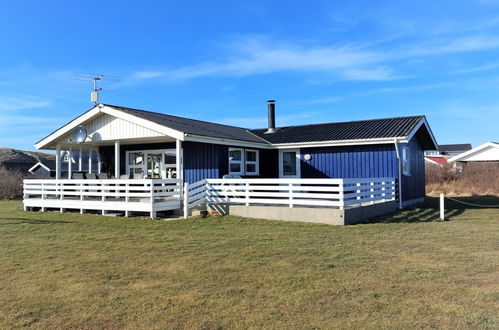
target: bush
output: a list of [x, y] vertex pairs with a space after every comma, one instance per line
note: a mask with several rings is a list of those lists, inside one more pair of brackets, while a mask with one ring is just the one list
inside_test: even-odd
[[442, 192], [448, 195], [455, 196], [471, 196], [486, 195], [499, 196], [499, 163], [494, 163], [474, 163], [462, 164], [462, 170], [460, 171], [453, 168], [452, 165], [445, 166], [441, 168], [433, 165], [426, 165], [426, 190], [428, 195], [435, 195]]
[[18, 171], [10, 171], [0, 167], [0, 200], [11, 199], [19, 199], [23, 197], [23, 180], [25, 176]]

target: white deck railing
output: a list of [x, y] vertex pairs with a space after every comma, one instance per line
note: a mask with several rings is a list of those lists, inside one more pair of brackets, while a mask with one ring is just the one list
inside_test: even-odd
[[298, 206], [334, 207], [342, 209], [346, 207], [354, 207], [371, 203], [395, 200], [396, 193], [395, 178], [369, 178], [367, 179], [207, 179], [185, 186], [184, 205], [184, 215], [191, 208], [201, 204], [243, 204], [247, 206], [254, 205], [283, 205], [291, 207]]
[[43, 211], [48, 208], [56, 208], [63, 212], [67, 209], [79, 209], [82, 213], [86, 210], [100, 210], [104, 214], [110, 211], [124, 211], [126, 216], [131, 212], [149, 212], [151, 217], [155, 218], [158, 211], [172, 210], [181, 208], [182, 193], [182, 181], [178, 179], [152, 179], [136, 180], [130, 179], [84, 180], [38, 180], [26, 179], [24, 183], [24, 205], [25, 209], [34, 207], [39, 208]]

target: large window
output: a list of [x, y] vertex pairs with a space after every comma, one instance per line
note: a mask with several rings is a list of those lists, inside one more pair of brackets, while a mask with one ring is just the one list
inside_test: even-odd
[[255, 175], [259, 175], [259, 151], [257, 150], [237, 148], [229, 148], [229, 174], [236, 175], [248, 175], [246, 176]]
[[149, 150], [127, 151], [127, 173], [131, 173], [133, 177], [154, 178], [176, 178], [177, 175], [176, 170], [176, 151], [173, 149], [169, 150]]

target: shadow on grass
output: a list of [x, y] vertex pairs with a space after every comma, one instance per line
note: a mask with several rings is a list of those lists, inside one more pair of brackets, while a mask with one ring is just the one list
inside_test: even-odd
[[[363, 223], [412, 223], [425, 222], [440, 221], [439, 198], [435, 197], [427, 197], [422, 205], [407, 208], [403, 210], [390, 214], [378, 216], [368, 220]], [[455, 200], [445, 199], [445, 221], [451, 221], [455, 217], [461, 215], [466, 209], [485, 209], [494, 207], [495, 209], [499, 203], [499, 197], [493, 196], [474, 196], [472, 197], [452, 197]], [[477, 206], [462, 204], [461, 202], [469, 203], [479, 205]]]
[[14, 223], [25, 224], [46, 224], [44, 225], [51, 224], [71, 223], [70, 221], [56, 220], [41, 220], [37, 219], [17, 218], [0, 218], [0, 225], [9, 225]]

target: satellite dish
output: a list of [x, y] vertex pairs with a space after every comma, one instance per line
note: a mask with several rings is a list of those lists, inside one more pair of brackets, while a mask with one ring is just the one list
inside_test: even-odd
[[80, 144], [84, 142], [86, 140], [87, 136], [87, 130], [82, 126], [77, 126], [73, 132], [73, 141], [74, 141]]

